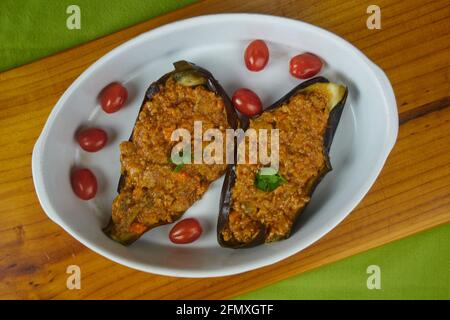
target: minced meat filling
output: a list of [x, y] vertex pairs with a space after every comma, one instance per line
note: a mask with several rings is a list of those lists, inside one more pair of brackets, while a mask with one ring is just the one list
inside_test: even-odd
[[220, 177], [226, 169], [226, 164], [213, 165], [199, 164], [185, 164], [180, 171], [174, 170], [175, 165], [170, 161], [171, 150], [177, 142], [171, 141], [172, 132], [179, 127], [189, 130], [194, 140], [194, 121], [202, 121], [203, 131], [209, 128], [217, 128], [224, 133], [228, 126], [224, 103], [220, 97], [202, 86], [188, 87], [178, 84], [170, 77], [155, 96], [143, 106], [135, 125], [131, 140], [124, 142], [120, 145], [121, 157], [121, 172], [125, 180], [121, 187], [120, 193], [113, 202], [112, 211], [113, 226], [110, 233], [112, 237], [121, 242], [126, 242], [128, 237], [133, 238], [136, 234], [140, 234], [155, 226], [172, 222], [179, 218], [188, 208], [204, 194], [210, 183]]
[[265, 235], [265, 242], [280, 240], [288, 236], [298, 212], [310, 201], [309, 193], [312, 184], [327, 166], [326, 159], [324, 153], [323, 139], [327, 124], [329, 113], [327, 109], [327, 94], [323, 91], [318, 90], [314, 91], [301, 92], [293, 96], [283, 105], [272, 111], [264, 113], [259, 117], [250, 121], [250, 128], [259, 129], [279, 128], [279, 174], [288, 181], [271, 192], [262, 191], [255, 187], [254, 183], [256, 175], [262, 165], [239, 164], [236, 168], [236, 177], [235, 184], [232, 190], [231, 205], [228, 222], [222, 231], [222, 236], [225, 241], [233, 240], [242, 243], [249, 243], [264, 231]]

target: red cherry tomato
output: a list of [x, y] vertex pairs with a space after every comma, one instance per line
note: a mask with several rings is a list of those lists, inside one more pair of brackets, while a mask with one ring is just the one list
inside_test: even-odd
[[72, 172], [71, 177], [71, 182], [72, 188], [75, 194], [80, 198], [84, 200], [88, 200], [94, 198], [96, 194], [97, 190], [97, 181], [95, 176], [90, 170], [85, 168], [80, 168], [82, 169], [77, 169]]
[[322, 62], [319, 57], [311, 53], [304, 53], [293, 57], [290, 61], [290, 71], [291, 75], [297, 78], [302, 79], [306, 79], [311, 77], [317, 74], [321, 70], [322, 66]]
[[245, 63], [247, 68], [251, 71], [256, 71], [254, 72], [261, 71], [267, 65], [269, 58], [269, 50], [266, 44], [263, 40], [253, 40], [247, 47], [245, 51], [244, 58]]
[[128, 93], [125, 87], [118, 83], [111, 83], [102, 90], [100, 94], [100, 99], [101, 105], [104, 111], [108, 113], [113, 113], [119, 110], [125, 103], [128, 97]]
[[253, 116], [258, 114], [262, 112], [262, 104], [260, 99], [254, 92], [249, 89], [245, 88], [241, 88], [236, 91], [233, 96], [232, 99], [233, 104], [238, 111], [247, 116]]
[[103, 148], [107, 142], [107, 134], [104, 130], [96, 128], [90, 128], [88, 129], [84, 129], [77, 133], [76, 138], [79, 144], [83, 150], [90, 152], [95, 152]]
[[197, 220], [192, 218], [188, 218], [183, 220], [182, 220], [174, 225], [169, 234], [169, 237], [172, 242], [176, 244], [185, 244], [190, 243], [196, 240], [201, 236], [202, 230], [201, 226]]

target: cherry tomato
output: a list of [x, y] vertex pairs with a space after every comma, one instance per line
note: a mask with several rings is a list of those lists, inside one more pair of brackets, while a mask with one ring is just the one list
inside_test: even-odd
[[302, 79], [306, 79], [311, 77], [317, 74], [321, 70], [322, 66], [322, 62], [319, 57], [311, 53], [304, 53], [298, 55], [294, 57], [290, 60], [290, 71], [291, 75], [297, 78]]
[[102, 90], [100, 94], [100, 99], [101, 105], [104, 111], [108, 113], [113, 113], [119, 110], [125, 103], [128, 97], [128, 93], [125, 87], [118, 83], [111, 83]]
[[97, 181], [95, 176], [90, 170], [85, 168], [80, 168], [82, 169], [77, 169], [72, 172], [71, 177], [71, 182], [72, 188], [75, 194], [80, 198], [84, 200], [88, 200], [94, 198], [96, 194], [97, 190]]
[[262, 104], [260, 99], [254, 92], [249, 89], [245, 88], [241, 88], [236, 91], [233, 96], [232, 99], [233, 104], [238, 111], [247, 116], [253, 116], [258, 114], [262, 112]]
[[261, 71], [267, 65], [269, 58], [269, 50], [266, 44], [263, 40], [253, 40], [247, 47], [245, 51], [244, 58], [245, 63], [247, 68], [251, 71], [256, 71], [254, 72]]
[[190, 243], [196, 240], [201, 236], [202, 230], [201, 226], [197, 220], [192, 218], [188, 218], [183, 220], [182, 220], [174, 225], [169, 234], [169, 237], [172, 242], [176, 244], [185, 244]]
[[83, 150], [90, 152], [95, 152], [103, 148], [107, 142], [107, 134], [104, 130], [96, 128], [91, 128], [82, 130], [77, 133], [76, 138], [79, 144]]

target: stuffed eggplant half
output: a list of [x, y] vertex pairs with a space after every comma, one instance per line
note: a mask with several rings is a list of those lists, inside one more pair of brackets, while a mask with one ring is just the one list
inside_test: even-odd
[[104, 230], [109, 237], [125, 245], [131, 244], [147, 231], [157, 226], [171, 223], [180, 218], [187, 209], [204, 194], [210, 183], [220, 177], [226, 170], [226, 164], [193, 164], [189, 161], [174, 164], [171, 157], [172, 149], [177, 142], [172, 141], [171, 136], [174, 130], [178, 128], [188, 129], [193, 139], [194, 121], [202, 121], [203, 130], [215, 128], [223, 132], [228, 128], [238, 128], [239, 121], [230, 101], [223, 89], [208, 71], [186, 61], [174, 62], [175, 70], [165, 75], [148, 88], [130, 139], [120, 145], [121, 176], [118, 188], [118, 195], [112, 203], [112, 217], [108, 225]]
[[314, 189], [321, 179], [331, 168], [328, 154], [347, 96], [347, 90], [344, 86], [328, 82], [326, 78], [318, 77], [302, 83], [257, 117], [249, 120], [248, 129], [279, 129], [279, 161], [278, 170], [259, 164], [239, 164], [228, 167], [222, 191], [218, 224], [218, 240], [221, 246], [234, 248], [249, 247], [256, 245], [285, 239], [289, 236], [298, 216], [308, 203]]

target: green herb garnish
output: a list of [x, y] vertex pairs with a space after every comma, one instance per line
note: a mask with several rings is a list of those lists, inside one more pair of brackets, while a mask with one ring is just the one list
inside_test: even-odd
[[180, 171], [181, 171], [181, 170], [184, 165], [184, 163], [181, 163], [177, 165], [176, 166], [173, 170], [173, 172], [177, 172], [176, 173]]
[[268, 167], [263, 167], [257, 172], [256, 177], [254, 183], [255, 187], [263, 191], [269, 192], [274, 190], [288, 181], [280, 175], [274, 168]]
[[169, 162], [170, 162], [175, 165], [175, 169], [174, 167], [173, 172], [180, 172], [184, 165], [187, 164], [191, 163], [191, 154], [190, 152], [186, 152], [186, 154], [183, 153], [183, 150], [180, 150], [180, 151], [176, 157], [174, 158], [176, 159], [169, 158]]

